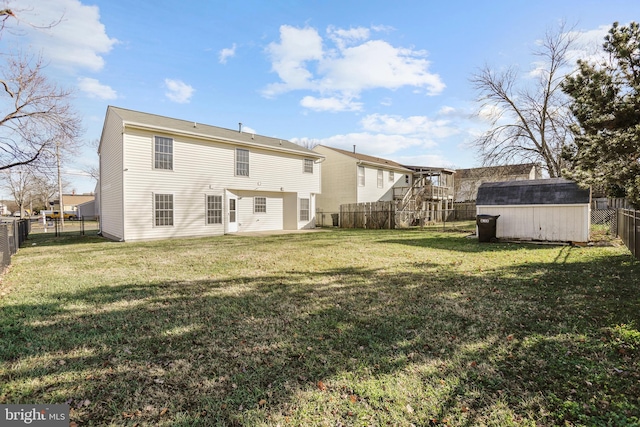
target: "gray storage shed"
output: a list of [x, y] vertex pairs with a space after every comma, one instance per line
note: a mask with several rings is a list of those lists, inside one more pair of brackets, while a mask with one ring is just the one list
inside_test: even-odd
[[578, 186], [575, 182], [560, 178], [548, 179], [483, 183], [479, 186], [476, 202], [476, 214], [501, 215], [497, 221], [496, 236], [499, 239], [527, 240], [583, 243], [589, 241], [590, 223], [590, 207], [591, 191]]

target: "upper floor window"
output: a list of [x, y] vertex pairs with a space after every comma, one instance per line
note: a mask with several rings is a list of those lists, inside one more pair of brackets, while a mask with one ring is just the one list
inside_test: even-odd
[[155, 226], [173, 226], [173, 194], [154, 194], [154, 208]]
[[389, 180], [390, 182], [394, 182], [395, 180], [394, 172], [393, 171], [389, 171]]
[[365, 186], [365, 170], [364, 166], [358, 166], [357, 174], [358, 182], [358, 186]]
[[249, 150], [237, 148], [236, 151], [236, 176], [249, 176]]
[[206, 218], [207, 224], [222, 224], [222, 196], [210, 195], [207, 196], [206, 211]]
[[162, 169], [173, 170], [173, 138], [168, 138], [160, 137], [156, 136], [154, 143], [154, 168], [158, 169]]
[[266, 197], [254, 197], [254, 213], [266, 213]]
[[313, 160], [309, 159], [304, 159], [304, 172], [307, 173], [313, 173]]
[[377, 169], [377, 187], [379, 188], [383, 188], [384, 184], [383, 179], [383, 170], [379, 169], [378, 171]]

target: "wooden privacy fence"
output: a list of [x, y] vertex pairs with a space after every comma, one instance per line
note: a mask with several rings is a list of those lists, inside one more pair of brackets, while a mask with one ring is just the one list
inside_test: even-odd
[[640, 259], [640, 211], [625, 209], [618, 209], [617, 228], [617, 234], [623, 241], [635, 258]]
[[349, 204], [344, 204], [340, 206], [339, 220], [341, 228], [355, 228], [378, 229], [391, 229], [395, 228], [395, 224], [396, 206], [394, 201], [383, 201], [381, 202], [376, 202]]

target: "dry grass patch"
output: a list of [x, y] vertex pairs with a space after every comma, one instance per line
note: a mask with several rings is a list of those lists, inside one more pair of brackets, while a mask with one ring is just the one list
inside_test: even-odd
[[14, 259], [12, 268], [3, 281], [11, 291], [0, 299], [0, 403], [70, 403], [73, 420], [80, 425], [495, 425], [633, 425], [640, 422], [640, 401], [638, 265], [623, 247], [582, 248], [501, 244], [483, 245], [464, 237], [465, 233], [427, 230], [395, 231], [341, 231], [262, 237], [231, 236], [125, 244], [105, 241], [95, 237], [59, 240], [36, 234]]

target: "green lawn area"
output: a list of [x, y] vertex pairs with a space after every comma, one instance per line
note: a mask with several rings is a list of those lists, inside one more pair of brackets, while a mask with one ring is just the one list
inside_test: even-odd
[[257, 237], [237, 236], [130, 243], [108, 242], [96, 236], [59, 237], [35, 232], [14, 258], [0, 285], [0, 403], [70, 403], [72, 419], [77, 425], [182, 426], [238, 425], [257, 426], [436, 426], [640, 426], [640, 265], [623, 245], [583, 247], [513, 244], [479, 244], [458, 228], [419, 230], [341, 230]]

